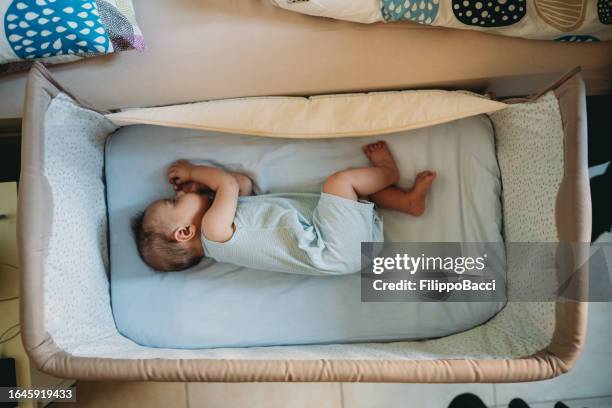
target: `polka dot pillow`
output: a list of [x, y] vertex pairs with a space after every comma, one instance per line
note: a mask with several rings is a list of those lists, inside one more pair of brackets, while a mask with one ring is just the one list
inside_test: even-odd
[[47, 63], [58, 63], [70, 61], [87, 56], [106, 54], [129, 49], [143, 50], [145, 46], [142, 34], [136, 22], [131, 0], [0, 0], [0, 17], [3, 21], [0, 25], [0, 72], [4, 72], [25, 69], [37, 58]]
[[403, 20], [408, 20], [423, 24], [465, 29], [475, 29], [500, 34], [527, 38], [577, 42], [590, 42], [604, 40], [612, 40], [612, 0], [380, 0], [381, 15], [383, 20], [388, 22]]
[[306, 14], [364, 23], [406, 21], [422, 24], [452, 28], [477, 30], [495, 34], [542, 40], [553, 40], [565, 42], [591, 42], [612, 40], [612, 0], [358, 0], [268, 0], [278, 7]]

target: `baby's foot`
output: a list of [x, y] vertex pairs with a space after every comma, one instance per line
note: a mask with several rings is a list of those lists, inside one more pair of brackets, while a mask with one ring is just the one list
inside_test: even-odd
[[417, 174], [414, 185], [406, 194], [405, 198], [404, 211], [415, 216], [420, 216], [425, 212], [426, 206], [426, 198], [431, 186], [437, 175], [434, 171], [424, 171]]
[[364, 146], [362, 149], [365, 154], [371, 162], [374, 167], [378, 167], [387, 170], [390, 180], [390, 184], [396, 184], [399, 180], [400, 175], [395, 161], [386, 142], [382, 141], [378, 141]]

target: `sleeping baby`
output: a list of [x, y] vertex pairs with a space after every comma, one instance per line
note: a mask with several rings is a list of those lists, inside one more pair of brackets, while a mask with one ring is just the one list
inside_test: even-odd
[[[426, 196], [436, 176], [435, 172], [425, 171], [418, 174], [412, 189], [404, 190], [395, 185], [399, 180], [399, 171], [386, 142], [377, 142], [363, 146], [363, 151], [371, 163], [370, 167], [346, 169], [333, 174], [324, 181], [321, 194], [303, 193], [271, 194], [252, 196], [252, 181], [248, 176], [238, 173], [230, 173], [214, 167], [195, 165], [182, 159], [170, 165], [167, 175], [176, 192], [175, 198], [155, 201], [135, 220], [134, 227], [139, 252], [143, 260], [151, 267], [159, 271], [180, 271], [195, 265], [205, 256], [220, 262], [226, 262], [244, 267], [280, 272], [315, 275], [335, 275], [355, 273], [361, 269], [361, 242], [383, 242], [383, 224], [373, 205], [418, 216], [425, 212]], [[202, 194], [203, 190], [211, 191], [215, 195]]]

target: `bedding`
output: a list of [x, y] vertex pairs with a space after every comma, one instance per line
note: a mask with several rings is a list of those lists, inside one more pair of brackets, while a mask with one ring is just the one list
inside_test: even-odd
[[41, 59], [47, 63], [58, 63], [76, 60], [86, 56], [107, 54], [128, 49], [144, 50], [144, 41], [136, 21], [131, 0], [42, 0], [31, 1], [23, 0], [0, 0], [0, 17], [3, 21], [0, 25], [0, 72], [15, 71], [29, 67], [33, 59]]
[[[21, 308], [22, 342], [33, 364], [41, 370], [58, 377], [94, 380], [242, 382], [248, 381], [317, 382], [337, 381], [446, 383], [536, 381], [561, 375], [571, 369], [583, 348], [586, 333], [587, 303], [561, 300], [553, 303], [511, 302], [487, 322], [469, 330], [441, 338], [417, 341], [202, 349], [155, 348], [141, 345], [119, 333], [113, 319], [109, 287], [106, 239], [108, 223], [104, 184], [104, 141], [117, 125], [124, 126], [145, 122], [175, 127], [204, 129], [232, 127], [237, 117], [263, 135], [295, 134], [296, 128], [283, 119], [286, 111], [299, 112], [303, 124], [317, 123], [317, 131], [301, 133], [300, 139], [324, 139], [350, 128], [357, 133], [388, 134], [390, 128], [413, 129], [419, 125], [401, 120], [412, 114], [415, 106], [400, 102], [405, 95], [426, 94], [432, 91], [393, 92], [345, 96], [327, 95], [308, 98], [270, 97], [212, 101], [161, 108], [135, 109], [111, 115], [84, 104], [64, 89], [38, 62], [29, 74], [24, 115], [18, 225], [20, 263], [22, 267]], [[502, 192], [504, 210], [520, 216], [504, 217], [504, 222], [515, 224], [505, 239], [520, 241], [551, 239], [556, 242], [588, 242], [591, 235], [591, 209], [588, 174], [585, 86], [578, 68], [573, 70], [543, 91], [532, 87], [533, 97], [491, 103], [485, 113], [504, 108], [508, 115], [488, 115], [495, 126], [502, 183], [518, 186]], [[421, 115], [444, 123], [452, 120], [455, 103], [421, 105]], [[530, 266], [524, 281], [508, 280], [508, 293], [539, 278], [544, 269]], [[515, 137], [512, 128], [519, 123], [528, 140], [543, 140], [526, 150], [521, 144], [499, 139]], [[517, 210], [523, 195], [532, 195], [535, 208], [526, 218]], [[461, 105], [468, 107], [482, 106], [486, 99], [465, 92]], [[382, 112], [392, 112], [387, 121], [372, 119], [362, 108], [372, 107], [372, 99], [378, 100], [375, 110], [365, 111], [379, 118]], [[197, 112], [226, 112], [222, 121], [204, 115], [197, 122]], [[563, 166], [541, 158], [554, 156], [559, 148], [563, 150]], [[541, 176], [560, 182], [558, 189], [541, 187]], [[515, 252], [507, 251], [508, 267], [514, 265]], [[83, 181], [79, 188], [67, 188], [71, 179]], [[436, 91], [444, 100], [459, 93]], [[73, 211], [87, 216], [55, 218]], [[73, 163], [87, 164], [87, 175], [80, 176], [82, 170]], [[467, 108], [462, 118], [476, 115]], [[277, 105], [275, 118], [269, 106]], [[529, 87], [528, 76], [521, 81]], [[61, 256], [64, 251], [77, 256]], [[549, 210], [554, 202], [555, 215]], [[582, 262], [576, 268], [588, 268]]]
[[123, 335], [139, 344], [151, 347], [198, 348], [342, 343], [433, 338], [466, 330], [489, 320], [504, 305], [498, 302], [434, 303], [411, 302], [361, 303], [360, 274], [335, 277], [304, 276], [241, 268], [206, 260], [196, 267], [184, 273], [157, 273], [145, 266], [138, 255], [130, 227], [130, 217], [143, 210], [151, 200], [172, 195], [172, 190], [165, 180], [165, 169], [174, 159], [185, 158], [196, 162], [220, 165], [229, 170], [244, 172], [253, 178], [257, 193], [317, 192], [328, 175], [345, 168], [368, 165], [360, 149], [363, 144], [380, 139], [387, 141], [398, 161], [403, 186], [409, 187], [417, 171], [433, 167], [439, 174], [431, 192], [427, 214], [417, 218], [381, 209], [387, 241], [456, 241], [501, 242], [501, 215], [499, 170], [495, 156], [492, 125], [487, 116], [481, 115], [441, 125], [383, 136], [318, 140], [275, 139], [145, 125], [124, 127], [109, 137], [106, 148], [106, 178], [110, 233], [111, 293], [113, 315], [118, 329]]
[[302, 13], [364, 23], [406, 21], [427, 25], [476, 30], [498, 34], [533, 39], [540, 39], [575, 42], [588, 42], [612, 39], [612, 2], [608, 0], [414, 0], [310, 0], [297, 2], [285, 0], [270, 0], [277, 6]]

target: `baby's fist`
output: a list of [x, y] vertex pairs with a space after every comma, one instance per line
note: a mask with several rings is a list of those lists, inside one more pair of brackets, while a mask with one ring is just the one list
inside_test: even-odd
[[190, 181], [191, 169], [193, 168], [193, 164], [186, 160], [178, 160], [171, 165], [168, 170], [167, 174], [168, 180], [171, 184], [175, 186], [179, 186], [189, 181]]

